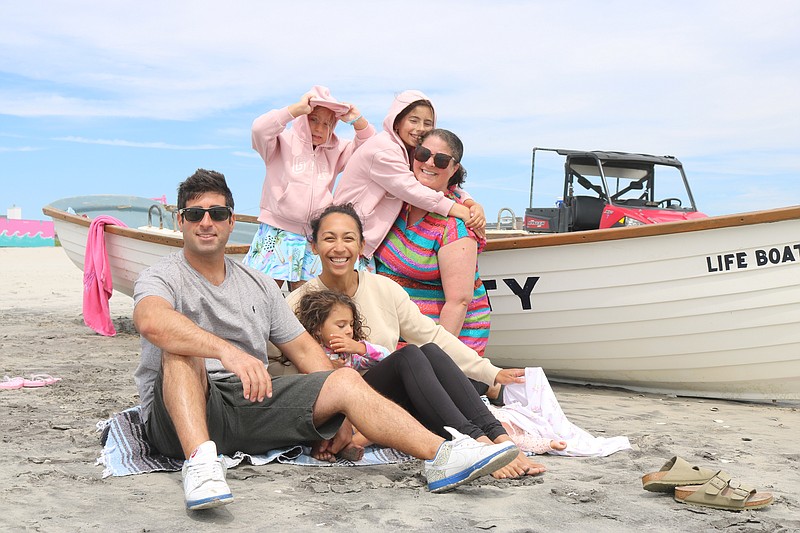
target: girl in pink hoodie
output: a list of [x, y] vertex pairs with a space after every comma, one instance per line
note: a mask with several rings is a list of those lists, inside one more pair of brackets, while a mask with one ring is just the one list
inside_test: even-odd
[[[319, 274], [321, 270], [318, 257], [313, 253], [306, 237], [307, 223], [315, 212], [331, 204], [335, 179], [358, 147], [375, 134], [375, 129], [361, 114], [356, 106], [335, 100], [327, 87], [315, 86], [296, 103], [281, 109], [275, 109], [255, 119], [252, 126], [252, 145], [265, 162], [266, 172], [262, 190], [259, 220], [261, 224], [243, 262], [275, 279], [279, 286], [286, 280], [291, 290]], [[355, 134], [354, 140], [339, 139], [334, 132], [338, 120], [354, 126]]]
[[383, 123], [383, 130], [366, 142], [353, 156], [344, 171], [334, 193], [334, 204], [353, 203], [358, 210], [365, 225], [364, 230], [365, 245], [363, 251], [364, 260], [358, 266], [374, 271], [373, 253], [385, 238], [402, 208], [404, 202], [444, 216], [450, 215], [464, 220], [469, 228], [483, 229], [485, 222], [484, 210], [465, 191], [458, 189], [460, 204], [418, 182], [410, 169], [413, 152], [421, 136], [435, 127], [434, 108], [429, 99], [420, 91], [410, 90], [401, 93], [395, 98]]

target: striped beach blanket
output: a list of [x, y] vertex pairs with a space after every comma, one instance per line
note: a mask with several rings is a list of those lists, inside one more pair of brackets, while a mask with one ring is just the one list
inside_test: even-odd
[[[141, 418], [141, 407], [137, 406], [116, 414], [109, 419], [97, 423], [97, 430], [102, 432], [101, 441], [103, 448], [101, 454], [96, 463], [104, 467], [102, 477], [131, 475], [161, 471], [176, 471], [181, 470], [184, 460], [167, 457], [154, 450], [144, 437], [144, 428]], [[414, 458], [392, 449], [373, 446], [366, 448], [363, 458], [356, 462], [340, 459], [334, 463], [319, 461], [310, 456], [310, 447], [297, 445], [290, 447], [272, 450], [266, 454], [253, 455], [238, 452], [231, 456], [224, 456], [228, 468], [234, 467], [245, 461], [250, 464], [258, 466], [274, 462], [307, 466], [364, 466], [405, 462]]]

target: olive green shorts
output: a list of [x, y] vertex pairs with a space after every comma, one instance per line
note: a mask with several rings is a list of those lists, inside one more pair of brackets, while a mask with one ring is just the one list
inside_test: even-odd
[[[272, 377], [273, 395], [260, 402], [252, 402], [244, 398], [242, 384], [237, 376], [217, 380], [209, 379], [209, 392], [206, 406], [208, 431], [211, 439], [216, 445], [219, 453], [231, 455], [238, 451], [250, 454], [261, 454], [273, 449], [332, 438], [338, 430], [344, 419], [344, 415], [336, 415], [317, 428], [313, 422], [313, 407], [324, 383], [331, 371]], [[184, 458], [182, 447], [171, 418], [164, 405], [163, 392], [163, 376], [160, 372], [154, 386], [154, 400], [145, 428], [147, 440], [163, 454], [171, 457]]]

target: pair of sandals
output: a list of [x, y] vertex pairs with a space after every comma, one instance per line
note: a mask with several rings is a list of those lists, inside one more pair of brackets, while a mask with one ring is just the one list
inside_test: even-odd
[[772, 503], [774, 496], [770, 493], [757, 491], [732, 479], [729, 474], [721, 470], [714, 470], [691, 465], [685, 460], [677, 456], [665, 463], [659, 471], [646, 474], [642, 477], [643, 489], [654, 492], [665, 492], [674, 491], [674, 500], [684, 504], [734, 511], [738, 511], [763, 508]]
[[14, 390], [22, 388], [37, 388], [51, 385], [61, 380], [61, 378], [54, 377], [47, 374], [34, 374], [27, 378], [19, 377], [13, 377], [5, 376], [0, 382], [0, 389], [5, 390]]

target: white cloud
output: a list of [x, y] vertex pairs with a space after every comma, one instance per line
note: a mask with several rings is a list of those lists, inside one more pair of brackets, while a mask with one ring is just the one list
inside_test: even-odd
[[[338, 98], [353, 102], [379, 128], [394, 93], [407, 88], [421, 88], [436, 104], [441, 124], [464, 139], [468, 161], [502, 158], [525, 170], [533, 146], [622, 150], [679, 156], [704, 196], [714, 203], [718, 193], [704, 185], [724, 181], [732, 203], [797, 201], [781, 183], [753, 194], [743, 176], [800, 174], [800, 129], [796, 126], [800, 102], [800, 36], [794, 27], [800, 18], [800, 2], [769, 0], [757, 5], [748, 0], [637, 2], [627, 0], [559, 2], [502, 0], [490, 3], [476, 0], [406, 1], [401, 5], [363, 0], [271, 2], [251, 0], [223, 3], [210, 0], [132, 3], [58, 0], [4, 3], [0, 26], [0, 129], [13, 132], [8, 120], [63, 121], [75, 126], [67, 131], [33, 136], [63, 141], [172, 150], [234, 149], [226, 154], [245, 161], [259, 156], [248, 150], [251, 109], [265, 110], [292, 102], [313, 84], [327, 84]], [[208, 134], [191, 137], [194, 142], [127, 141], [81, 130], [81, 122], [106, 124], [117, 118], [134, 119], [145, 131], [148, 118], [161, 121], [142, 135], [161, 136], [158, 127], [180, 121]], [[528, 180], [524, 170], [516, 177], [499, 170], [508, 182], [485, 171], [470, 175], [469, 186], [520, 198]], [[205, 122], [247, 109], [241, 128]], [[164, 139], [183, 134], [177, 126]], [[138, 138], [123, 132], [104, 135]]]
[[227, 149], [231, 146], [223, 146], [203, 144], [204, 145], [178, 145], [161, 142], [146, 142], [132, 141], [117, 139], [90, 139], [79, 137], [73, 137], [69, 136], [65, 137], [54, 138], [53, 140], [67, 142], [124, 147], [172, 150], [185, 150], [190, 151]]
[[41, 150], [41, 148], [32, 147], [28, 146], [16, 147], [8, 147], [0, 146], [0, 153], [21, 152], [29, 152]]
[[[750, 114], [747, 99], [759, 94], [759, 106], [771, 115], [799, 110], [791, 95], [796, 93], [799, 74], [765, 58], [778, 54], [797, 57], [798, 42], [789, 21], [797, 18], [798, 8], [791, 2], [770, 2], [770, 7], [756, 10], [747, 2], [670, 3], [667, 14], [660, 3], [650, 6], [632, 2], [551, 4], [544, 2], [410, 2], [403, 9], [409, 20], [396, 22], [397, 14], [380, 3], [342, 1], [340, 10], [321, 2], [267, 3], [172, 2], [142, 9], [103, 2], [57, 3], [43, 26], [40, 9], [15, 6], [2, 24], [0, 63], [2, 70], [32, 81], [91, 92], [88, 97], [37, 89], [28, 104], [7, 90], [1, 112], [9, 114], [50, 114], [148, 117], [166, 119], [189, 119], [267, 99], [295, 98], [311, 84], [323, 81], [364, 106], [377, 119], [386, 110], [391, 92], [414, 86], [425, 89], [453, 120], [526, 120], [549, 117], [562, 122], [593, 122], [609, 116], [621, 123], [645, 116], [676, 123], [705, 121], [709, 125]], [[301, 24], [267, 22], [293, 20], [303, 12]]]
[[248, 152], [240, 151], [235, 151], [230, 154], [236, 157], [248, 158], [257, 159], [261, 159], [261, 157], [257, 152], [253, 151]]

